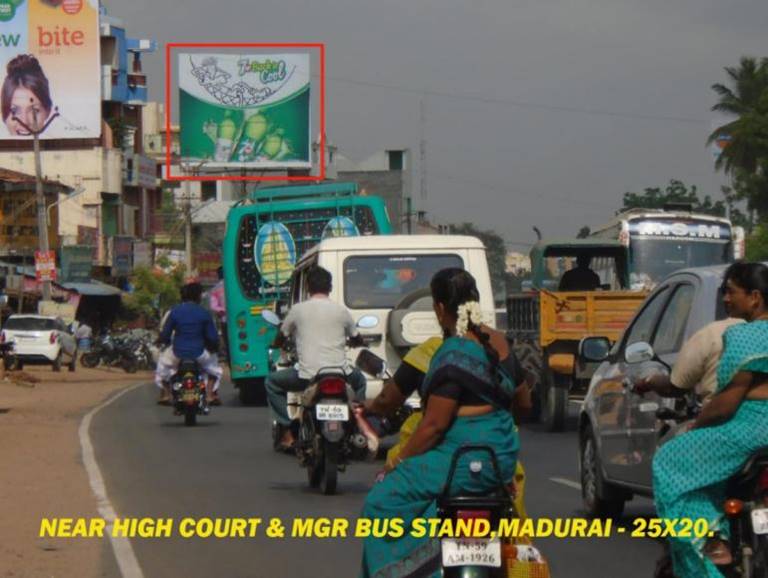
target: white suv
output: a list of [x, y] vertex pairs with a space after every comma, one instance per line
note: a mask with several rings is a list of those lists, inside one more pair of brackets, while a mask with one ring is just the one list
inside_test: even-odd
[[60, 371], [62, 366], [66, 363], [70, 371], [75, 371], [77, 355], [76, 340], [61, 318], [36, 315], [12, 315], [7, 320], [0, 333], [0, 343], [14, 342], [13, 352], [6, 360], [6, 367], [22, 368], [25, 363], [34, 364], [51, 364], [54, 371]]
[[[434, 273], [446, 267], [458, 267], [469, 271], [476, 280], [480, 296], [480, 303], [487, 325], [495, 327], [495, 310], [485, 246], [475, 237], [451, 235], [385, 235], [380, 236], [344, 237], [326, 239], [305, 254], [294, 271], [289, 305], [306, 300], [308, 296], [305, 272], [314, 265], [319, 265], [331, 272], [333, 279], [331, 299], [348, 308], [357, 323], [365, 316], [370, 323], [360, 330], [370, 350], [385, 360], [390, 371], [394, 372], [409, 349], [431, 337], [443, 334], [433, 311], [429, 284]], [[366, 396], [375, 397], [381, 389], [382, 381], [369, 375]], [[358, 349], [350, 352], [350, 362], [355, 359]]]

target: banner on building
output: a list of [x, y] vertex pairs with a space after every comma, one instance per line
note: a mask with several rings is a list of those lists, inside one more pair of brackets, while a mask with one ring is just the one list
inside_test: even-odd
[[137, 183], [140, 188], [153, 189], [157, 187], [157, 164], [154, 159], [141, 155], [137, 155], [135, 158], [137, 166]]
[[222, 256], [220, 252], [203, 252], [194, 254], [194, 266], [197, 271], [199, 281], [204, 284], [209, 285], [214, 285], [219, 281], [217, 271], [222, 262]]
[[39, 282], [56, 281], [57, 277], [56, 272], [56, 266], [55, 251], [49, 251], [44, 253], [40, 251], [35, 251], [35, 264], [36, 280]]
[[90, 282], [92, 278], [91, 274], [93, 262], [94, 247], [86, 245], [70, 245], [61, 247], [61, 276], [63, 282]]
[[124, 236], [115, 236], [110, 238], [111, 248], [111, 255], [112, 269], [111, 273], [113, 277], [122, 276], [126, 276], [130, 274], [132, 270], [133, 242], [133, 238]]
[[6, 140], [31, 138], [30, 134], [22, 124], [37, 130], [58, 113], [41, 137], [45, 139], [96, 138], [101, 135], [101, 79], [99, 13], [98, 0], [0, 0], [0, 71], [4, 76], [2, 87], [2, 124], [0, 128], [0, 139]]
[[245, 55], [227, 54], [179, 53], [180, 112], [181, 128], [181, 154], [186, 159], [206, 162], [205, 167], [298, 168], [311, 168], [310, 103], [310, 59], [308, 53], [264, 54], [253, 53]]
[[148, 267], [152, 265], [152, 244], [147, 241], [134, 241], [133, 248], [133, 267], [145, 266]]

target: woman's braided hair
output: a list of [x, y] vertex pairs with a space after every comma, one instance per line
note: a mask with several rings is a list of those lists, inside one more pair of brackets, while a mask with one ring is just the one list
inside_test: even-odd
[[480, 298], [475, 279], [466, 270], [459, 268], [448, 268], [438, 271], [433, 277], [430, 284], [433, 300], [443, 305], [447, 312], [459, 318], [460, 307], [464, 306], [463, 313], [467, 315], [466, 330], [474, 334], [482, 345], [492, 368], [492, 374], [496, 374], [499, 363], [499, 356], [496, 350], [490, 345], [490, 335], [482, 330], [480, 326], [482, 322], [479, 306]]

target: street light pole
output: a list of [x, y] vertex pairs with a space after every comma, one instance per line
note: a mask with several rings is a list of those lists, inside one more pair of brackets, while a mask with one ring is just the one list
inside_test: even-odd
[[[42, 255], [48, 256], [49, 248], [49, 244], [45, 201], [41, 162], [41, 155], [39, 137], [48, 127], [55, 118], [60, 114], [56, 111], [39, 130], [32, 129], [16, 116], [12, 119], [33, 136], [35, 170], [36, 182], [36, 194], [39, 249]], [[49, 301], [51, 298], [51, 285], [49, 280], [42, 281], [42, 295], [43, 301]], [[35, 126], [37, 126], [37, 118], [35, 112]]]

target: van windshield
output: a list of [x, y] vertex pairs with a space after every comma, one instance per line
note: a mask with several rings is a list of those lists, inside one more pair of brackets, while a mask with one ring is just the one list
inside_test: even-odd
[[352, 309], [391, 309], [406, 295], [418, 289], [429, 287], [432, 276], [439, 270], [450, 267], [464, 268], [463, 260], [457, 255], [385, 255], [350, 257], [344, 261], [344, 294], [345, 304]]

